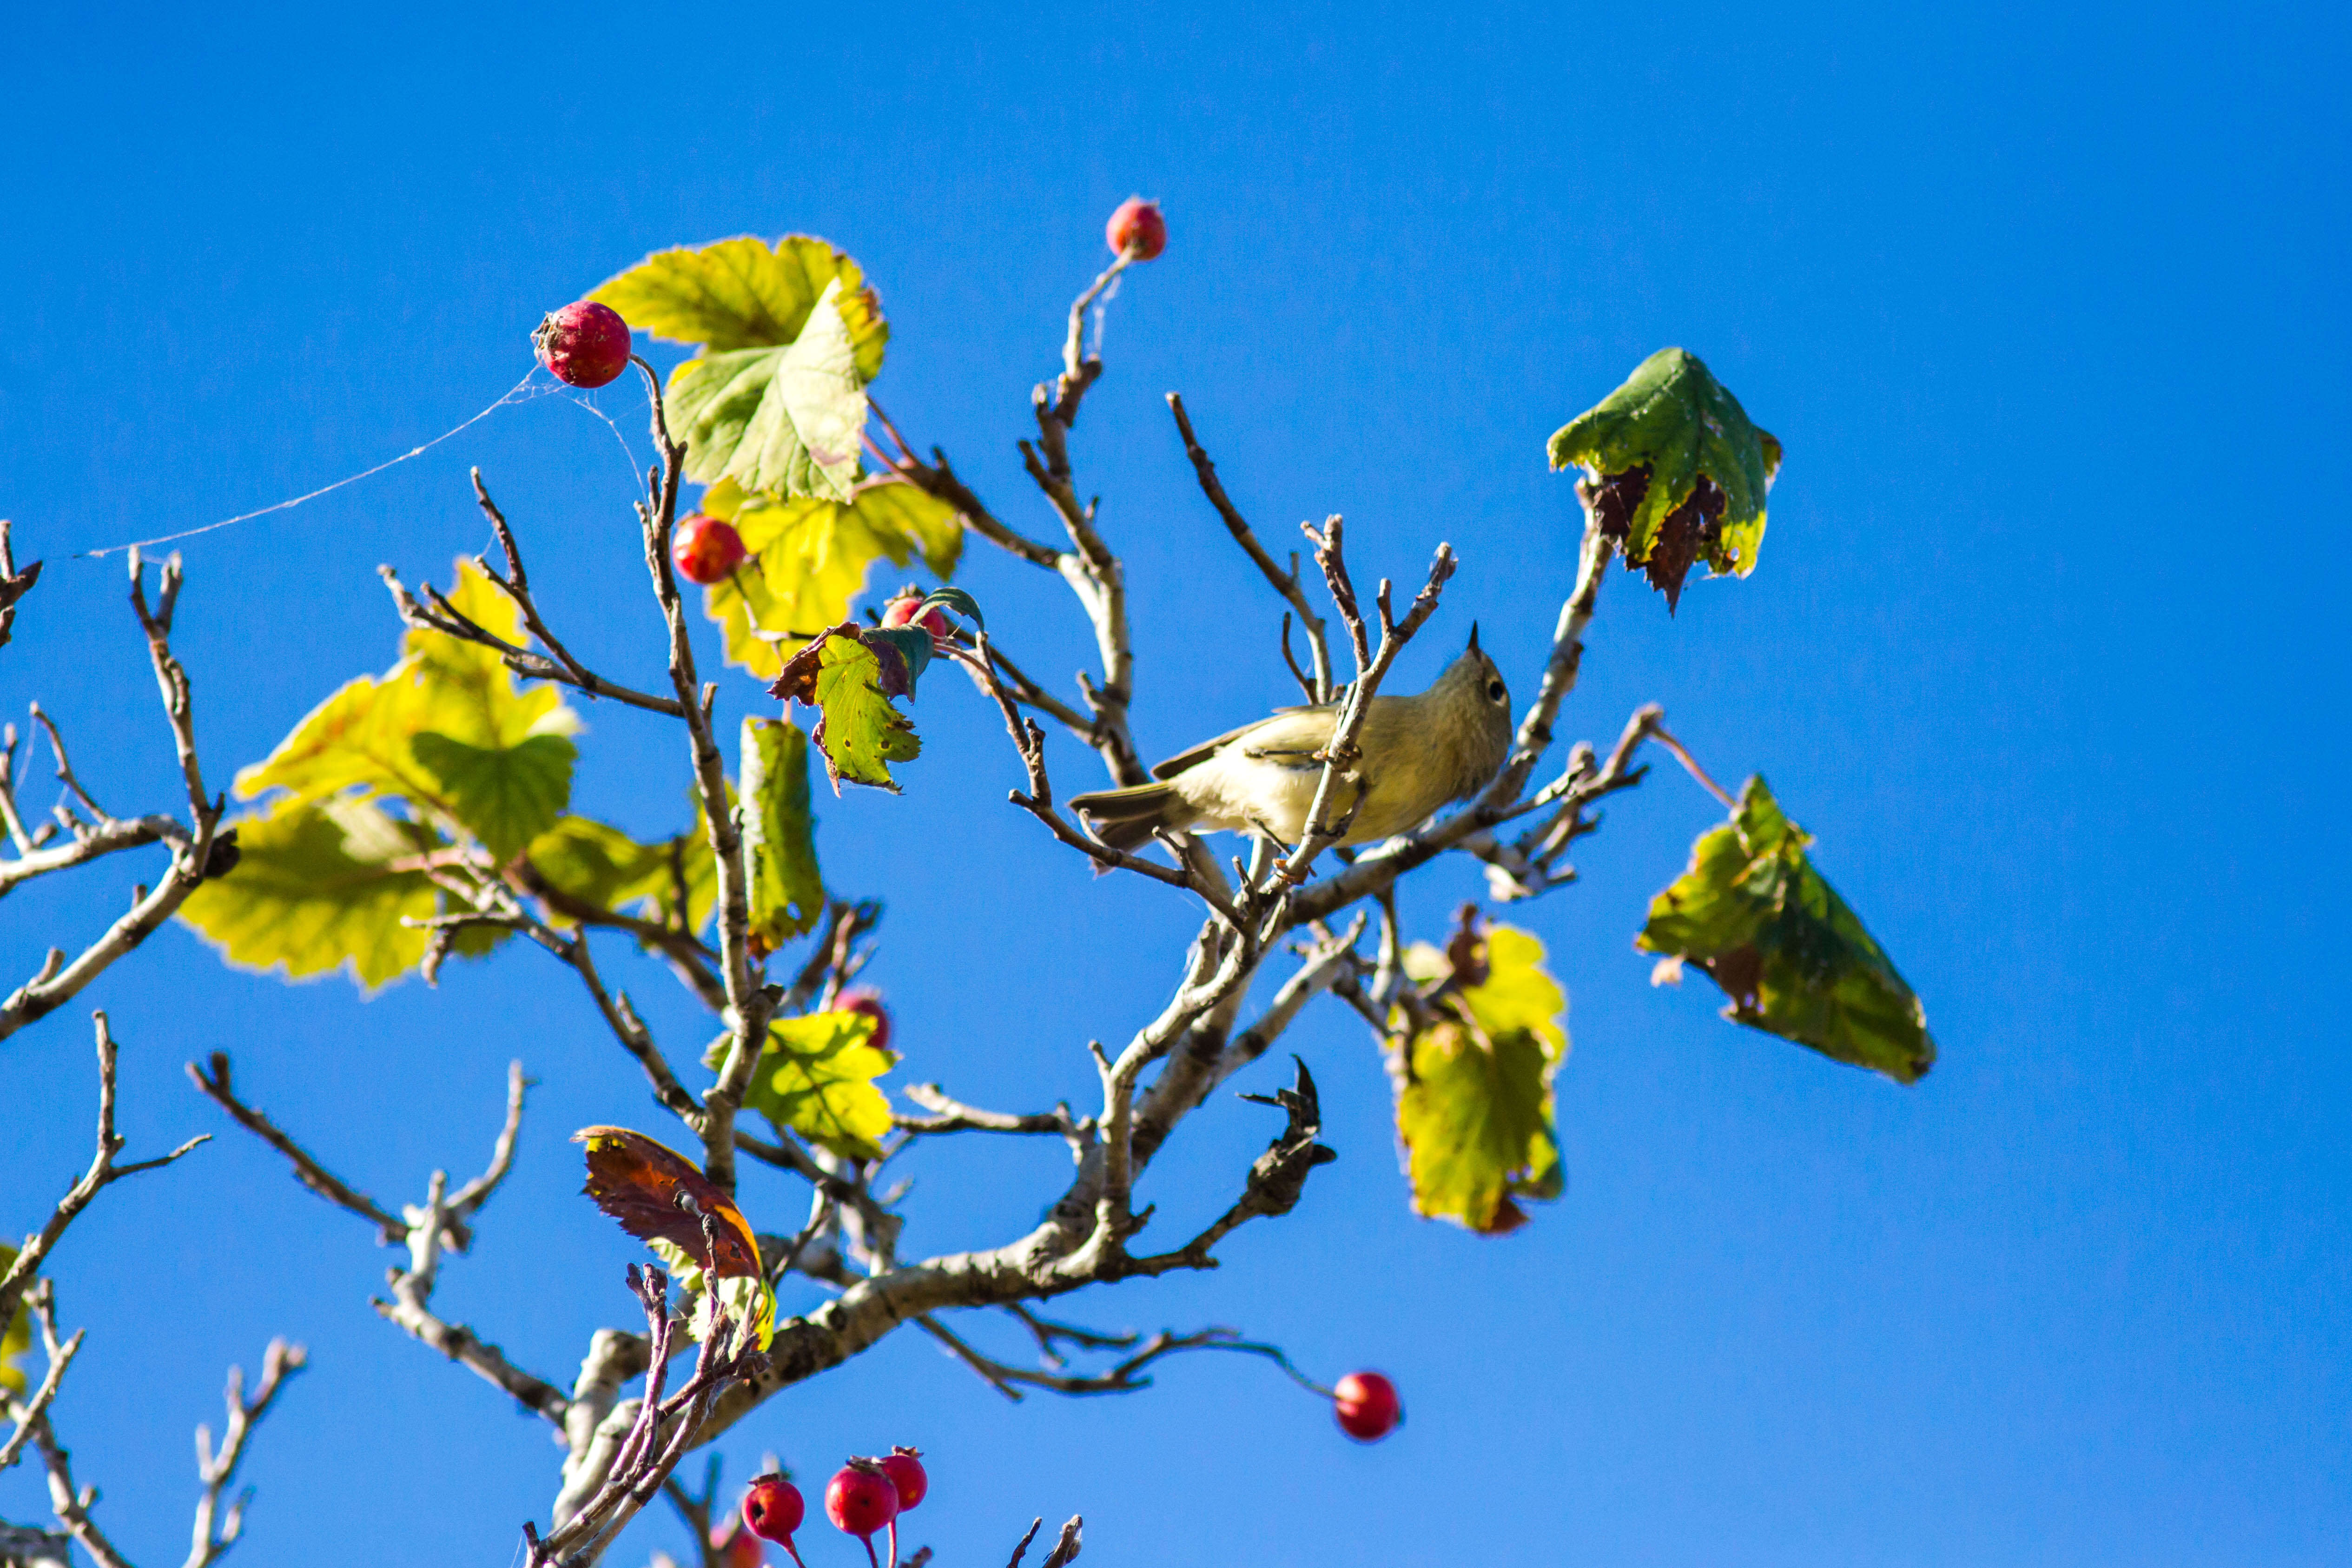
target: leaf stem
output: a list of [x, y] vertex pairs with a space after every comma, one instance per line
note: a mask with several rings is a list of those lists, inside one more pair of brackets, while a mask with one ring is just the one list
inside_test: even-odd
[[1729, 811], [1737, 813], [1738, 805], [1734, 798], [1706, 772], [1681, 742], [1660, 724], [1654, 724], [1650, 730], [1651, 736], [1670, 752], [1690, 775]]

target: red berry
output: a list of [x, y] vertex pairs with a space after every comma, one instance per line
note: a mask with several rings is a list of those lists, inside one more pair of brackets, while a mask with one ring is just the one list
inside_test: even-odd
[[828, 1518], [842, 1531], [865, 1538], [889, 1525], [900, 1510], [899, 1499], [891, 1478], [873, 1460], [854, 1459], [832, 1478], [825, 1491], [825, 1506]]
[[615, 380], [627, 367], [631, 353], [631, 333], [626, 321], [615, 311], [600, 302], [577, 301], [545, 317], [531, 336], [541, 363], [560, 380], [575, 386], [599, 388]]
[[1339, 1426], [1352, 1437], [1364, 1442], [1377, 1441], [1388, 1435], [1403, 1418], [1399, 1394], [1391, 1380], [1377, 1372], [1358, 1372], [1342, 1376], [1335, 1386], [1335, 1414]]
[[722, 1568], [764, 1568], [766, 1559], [758, 1537], [738, 1518], [728, 1520], [710, 1531], [710, 1543]]
[[676, 527], [672, 552], [678, 572], [691, 582], [706, 586], [725, 581], [746, 557], [747, 551], [740, 533], [727, 521], [697, 512], [681, 521]]
[[755, 1479], [749, 1486], [740, 1510], [743, 1521], [752, 1533], [764, 1540], [790, 1545], [792, 1538], [804, 1518], [804, 1501], [797, 1489], [780, 1475], [772, 1474]]
[[[917, 623], [917, 613], [922, 604], [924, 595], [918, 590], [909, 589], [890, 600], [884, 608], [880, 624], [886, 627], [903, 626]], [[936, 641], [945, 641], [950, 634], [950, 624], [942, 609], [936, 606], [921, 615], [919, 624], [931, 632]]]
[[876, 1049], [887, 1050], [892, 1031], [891, 1018], [878, 993], [869, 988], [860, 987], [844, 993], [838, 1002], [839, 1009], [868, 1016], [876, 1022], [869, 1042]]
[[877, 1461], [893, 1483], [898, 1498], [900, 1513], [911, 1510], [922, 1501], [928, 1491], [928, 1478], [919, 1458], [919, 1450], [904, 1447], [894, 1447], [892, 1454]]
[[1119, 205], [1107, 224], [1106, 236], [1110, 248], [1118, 255], [1132, 255], [1136, 260], [1148, 261], [1158, 258], [1164, 249], [1167, 237], [1166, 223], [1157, 203], [1135, 195]]

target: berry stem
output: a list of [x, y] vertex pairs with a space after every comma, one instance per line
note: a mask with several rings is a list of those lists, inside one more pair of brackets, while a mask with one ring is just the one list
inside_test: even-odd
[[861, 1538], [868, 1553], [870, 1568], [881, 1568], [872, 1543], [871, 1534]]
[[898, 1568], [898, 1552], [896, 1518], [895, 1514], [888, 1526], [887, 1553], [890, 1568]]

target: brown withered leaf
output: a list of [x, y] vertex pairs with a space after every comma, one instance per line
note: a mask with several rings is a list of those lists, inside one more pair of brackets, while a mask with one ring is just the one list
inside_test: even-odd
[[1719, 544], [1722, 520], [1727, 506], [1727, 497], [1706, 475], [1700, 475], [1689, 498], [1664, 516], [1649, 554], [1639, 565], [1652, 585], [1666, 596], [1671, 616], [1675, 612], [1689, 570], [1700, 558], [1712, 554]]
[[717, 1253], [709, 1270], [718, 1277], [762, 1277], [758, 1244], [747, 1221], [732, 1200], [688, 1159], [640, 1132], [614, 1126], [593, 1126], [574, 1133], [573, 1141], [586, 1145], [587, 1182], [583, 1191], [630, 1235], [643, 1240], [666, 1240], [699, 1260], [705, 1254], [702, 1215], [716, 1219]]

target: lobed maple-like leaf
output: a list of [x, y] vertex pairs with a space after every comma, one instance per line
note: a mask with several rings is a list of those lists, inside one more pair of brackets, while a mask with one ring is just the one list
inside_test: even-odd
[[[843, 1009], [776, 1019], [745, 1094], [744, 1107], [845, 1158], [879, 1159], [882, 1141], [893, 1125], [888, 1100], [873, 1081], [897, 1064], [894, 1053], [872, 1044], [877, 1023], [871, 1014]], [[722, 1040], [704, 1060], [716, 1068], [726, 1049]]]
[[795, 649], [823, 629], [846, 620], [877, 561], [902, 569], [919, 557], [941, 578], [953, 574], [963, 537], [957, 515], [945, 503], [902, 479], [868, 478], [858, 481], [846, 503], [815, 497], [782, 498], [748, 493], [731, 479], [712, 485], [700, 499], [700, 510], [732, 523], [751, 557], [738, 571], [706, 591], [706, 614], [721, 627], [727, 659], [770, 679], [781, 671], [785, 648]]
[[240, 857], [227, 876], [205, 879], [184, 901], [179, 915], [236, 968], [281, 971], [289, 981], [346, 969], [361, 988], [373, 991], [417, 965], [427, 949], [427, 932], [405, 922], [440, 913], [442, 897], [419, 860], [446, 842], [420, 824], [394, 819], [372, 801], [346, 797], [321, 804], [289, 798], [236, 822]]
[[1840, 1061], [1872, 1068], [1901, 1083], [1912, 1083], [1929, 1070], [1937, 1055], [1920, 1001], [1853, 910], [1811, 865], [1805, 850], [1812, 839], [1784, 816], [1761, 776], [1749, 778], [1729, 822], [1700, 836], [1685, 872], [1654, 899], [1636, 948], [1696, 964], [1729, 998], [1723, 1016], [1738, 1023], [1801, 1043]]
[[[912, 761], [920, 752], [920, 742], [910, 721], [891, 703], [892, 691], [910, 692], [912, 681], [903, 649], [881, 631], [845, 622], [828, 629], [788, 660], [769, 689], [771, 695], [818, 709], [821, 715], [812, 738], [824, 757], [836, 795], [844, 780], [898, 791], [888, 771], [889, 763]], [[929, 634], [923, 634], [922, 658], [929, 658]]]
[[1738, 402], [1697, 357], [1680, 348], [1666, 348], [1647, 358], [1618, 389], [1550, 437], [1548, 450], [1554, 469], [1580, 466], [1589, 477], [1580, 487], [1601, 531], [1619, 541], [1627, 568], [1643, 570], [1675, 610], [1689, 568], [1703, 559], [1717, 574], [1746, 576], [1755, 569], [1765, 528], [1767, 494], [1781, 458], [1780, 443], [1751, 422]]
[[1517, 1199], [1547, 1201], [1558, 1198], [1566, 1185], [1553, 1123], [1553, 1078], [1569, 1052], [1568, 1037], [1559, 1020], [1566, 1006], [1565, 992], [1541, 966], [1545, 954], [1540, 940], [1515, 927], [1466, 925], [1447, 953], [1418, 943], [1403, 956], [1407, 976], [1433, 988], [1434, 1001], [1416, 1016], [1400, 1007], [1389, 1048], [1397, 1090], [1397, 1122], [1416, 1213], [1454, 1221], [1481, 1234], [1503, 1234], [1527, 1222]]
[[680, 364], [670, 378], [667, 397], [671, 429], [688, 445], [687, 477], [701, 483], [732, 479], [747, 490], [785, 496], [814, 495], [847, 502], [856, 478], [867, 404], [850, 329], [840, 309], [837, 280], [821, 297], [798, 339], [782, 348], [753, 348], [699, 355]]
[[[718, 1278], [763, 1278], [757, 1239], [735, 1202], [688, 1159], [642, 1133], [614, 1126], [592, 1126], [574, 1133], [572, 1141], [585, 1144], [587, 1178], [583, 1191], [630, 1235], [643, 1240], [668, 1242], [697, 1260], [705, 1260]], [[708, 1256], [702, 1221], [706, 1215], [715, 1220], [716, 1254]]]
[[817, 237], [789, 234], [772, 244], [747, 236], [657, 252], [599, 287], [589, 297], [618, 311], [632, 328], [659, 338], [699, 345], [712, 353], [789, 344], [801, 336], [818, 301], [829, 287], [837, 285], [840, 312], [850, 329], [861, 376], [869, 382], [880, 370], [889, 331], [875, 290], [866, 285], [858, 263]]

